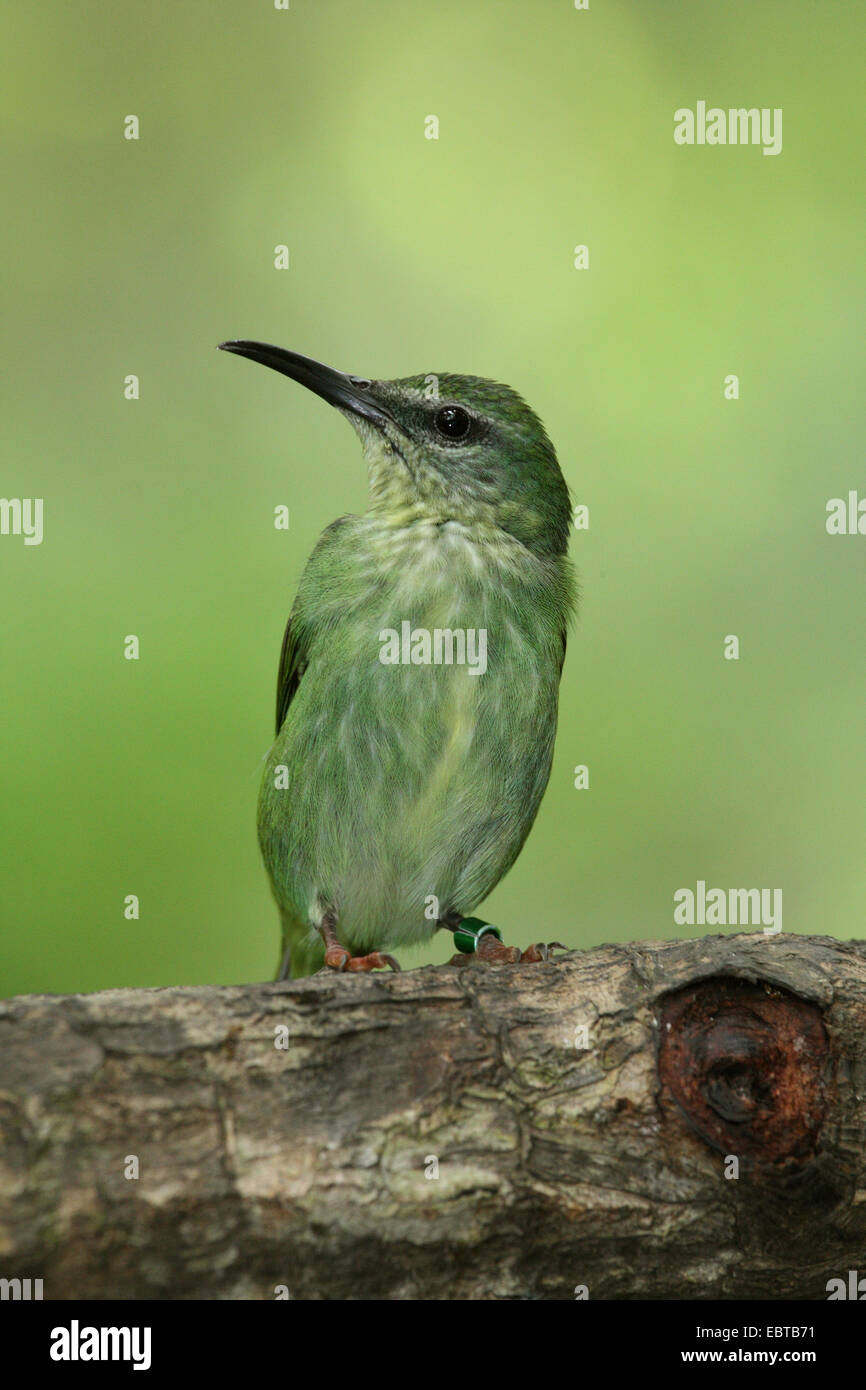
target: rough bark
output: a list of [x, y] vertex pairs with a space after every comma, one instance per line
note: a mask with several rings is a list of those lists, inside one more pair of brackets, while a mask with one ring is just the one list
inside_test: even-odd
[[[45, 1298], [270, 1298], [284, 1285], [292, 1298], [573, 1298], [579, 1285], [593, 1298], [721, 1298], [825, 1299], [828, 1280], [866, 1269], [866, 1029], [866, 947], [830, 939], [758, 934], [605, 946], [534, 965], [442, 967], [364, 977], [327, 975], [279, 985], [111, 991], [89, 996], [28, 996], [0, 1004], [0, 1276], [43, 1278]], [[126, 1177], [132, 1155], [139, 1160], [139, 1177]]]

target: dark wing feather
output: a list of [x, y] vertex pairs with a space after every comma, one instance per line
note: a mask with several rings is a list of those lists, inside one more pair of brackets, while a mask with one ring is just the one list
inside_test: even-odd
[[[337, 559], [344, 541], [344, 528], [356, 518], [340, 517], [327, 526], [316, 544], [301, 581], [301, 586], [286, 627], [281, 653], [277, 689], [276, 716], [276, 732], [279, 733], [302, 677], [308, 665], [312, 636], [315, 631], [315, 621], [310, 610], [309, 588], [304, 606], [308, 619], [303, 621], [298, 611], [304, 601], [302, 596], [311, 576], [317, 576], [320, 584], [329, 562], [336, 541]], [[317, 609], [313, 603], [313, 613]]]
[[561, 629], [561, 652], [559, 662], [559, 676], [561, 677], [566, 653], [567, 641], [567, 627], [564, 623]]
[[282, 644], [277, 686], [276, 715], [276, 732], [279, 733], [307, 665], [308, 646], [305, 629], [298, 619], [297, 613], [293, 611], [288, 620]]

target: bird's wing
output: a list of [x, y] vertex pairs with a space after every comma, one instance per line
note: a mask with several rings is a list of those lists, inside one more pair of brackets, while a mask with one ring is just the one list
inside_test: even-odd
[[281, 652], [277, 686], [276, 717], [276, 732], [279, 733], [308, 664], [316, 626], [315, 615], [320, 606], [316, 599], [321, 597], [323, 577], [326, 590], [328, 586], [328, 557], [332, 554], [334, 545], [344, 545], [345, 529], [352, 518], [342, 516], [325, 528], [311, 555], [301, 580], [301, 584], [285, 630]]
[[307, 665], [308, 648], [307, 629], [300, 621], [296, 608], [289, 617], [285, 631], [281, 651], [277, 687], [276, 714], [276, 732], [279, 733]]

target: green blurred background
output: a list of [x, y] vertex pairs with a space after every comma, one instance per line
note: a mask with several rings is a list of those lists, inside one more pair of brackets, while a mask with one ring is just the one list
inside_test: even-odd
[[[90, 990], [110, 986], [269, 979], [278, 953], [278, 920], [256, 849], [255, 814], [261, 762], [269, 745], [278, 653], [297, 579], [319, 531], [336, 515], [365, 507], [365, 472], [356, 439], [339, 414], [289, 381], [215, 351], [229, 336], [271, 340], [346, 370], [381, 377], [450, 370], [490, 376], [516, 386], [545, 420], [576, 500], [590, 507], [590, 528], [573, 535], [584, 600], [563, 675], [558, 753], [546, 798], [522, 857], [480, 911], [519, 943], [552, 936], [573, 945], [701, 932], [673, 926], [673, 891], [695, 885], [783, 888], [785, 930], [861, 936], [864, 868], [866, 537], [828, 537], [825, 502], [866, 484], [861, 456], [863, 4], [760, 0], [725, 3], [541, 0], [440, 0], [436, 3], [293, 0], [287, 13], [262, 0], [50, 7], [15, 2], [4, 8], [6, 193], [4, 216], [3, 496], [45, 498], [44, 544], [0, 536], [3, 607], [1, 992]], [[784, 151], [675, 146], [673, 111], [707, 105], [784, 108]], [[442, 933], [428, 950], [402, 954], [403, 966], [447, 958], [451, 942]], [[726, 634], [739, 635], [741, 660], [722, 659]], [[590, 790], [573, 789], [574, 765], [589, 765]], [[723, 399], [726, 374], [740, 375], [740, 400]], [[573, 269], [574, 245], [589, 245], [590, 269]], [[291, 508], [289, 532], [273, 529], [276, 505]], [[123, 139], [125, 115], [140, 117], [140, 140]], [[124, 377], [140, 376], [140, 400], [124, 400]], [[140, 896], [140, 920], [124, 919], [124, 897]], [[289, 245], [290, 269], [274, 269], [274, 246]], [[138, 662], [122, 656], [130, 632], [142, 643]], [[438, 142], [423, 136], [428, 114], [440, 118]]]

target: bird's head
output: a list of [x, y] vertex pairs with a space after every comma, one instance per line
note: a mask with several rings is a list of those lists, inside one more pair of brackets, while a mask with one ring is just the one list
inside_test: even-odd
[[298, 354], [258, 342], [230, 340], [220, 347], [268, 366], [307, 387], [340, 410], [354, 426], [362, 440], [370, 472], [371, 507], [396, 518], [457, 521], [469, 526], [499, 528], [540, 556], [562, 555], [567, 547], [570, 519], [569, 494], [552, 445], [539, 418], [512, 388], [483, 378], [449, 373], [433, 373], [392, 380], [372, 380], [342, 373]]

